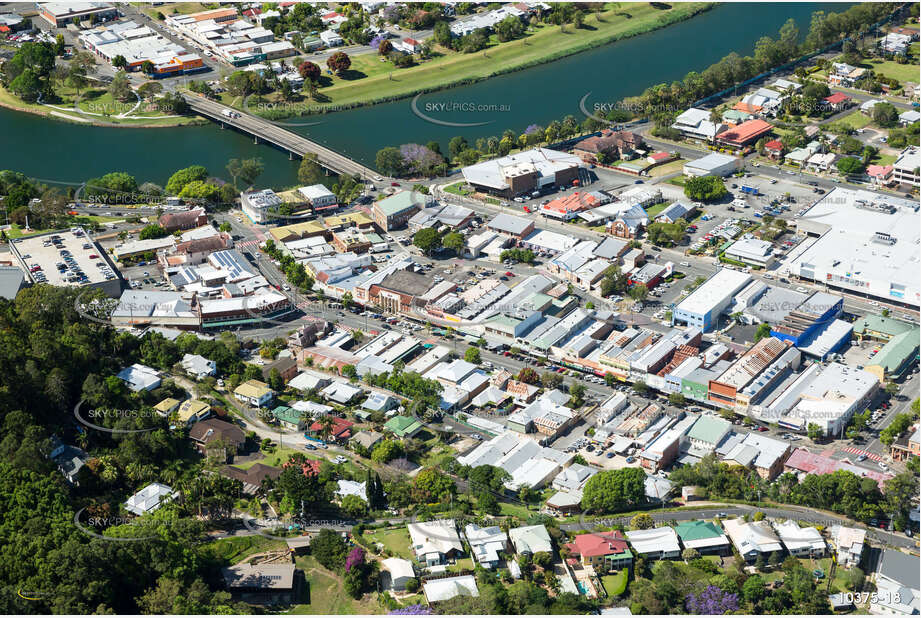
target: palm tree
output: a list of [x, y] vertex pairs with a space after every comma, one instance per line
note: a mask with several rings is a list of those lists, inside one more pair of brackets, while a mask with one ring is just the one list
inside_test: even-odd
[[336, 418], [329, 414], [319, 417], [316, 422], [320, 427], [319, 434], [322, 439], [327, 439], [336, 423], [334, 419]]

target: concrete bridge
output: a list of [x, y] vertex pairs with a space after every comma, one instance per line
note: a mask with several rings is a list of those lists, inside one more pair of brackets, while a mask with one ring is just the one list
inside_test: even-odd
[[[236, 110], [202, 96], [184, 93], [184, 97], [194, 112], [218, 122], [223, 126], [229, 126], [251, 135], [258, 141], [269, 143], [288, 152], [290, 156], [296, 155], [302, 157], [309, 152], [315, 154], [320, 165], [333, 172], [360, 176], [365, 182], [381, 181], [385, 180], [378, 172], [324, 146], [283, 128], [257, 116]], [[233, 117], [222, 114], [226, 110], [233, 112]]]

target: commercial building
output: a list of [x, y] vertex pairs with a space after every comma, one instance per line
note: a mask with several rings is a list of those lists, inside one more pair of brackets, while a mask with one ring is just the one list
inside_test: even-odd
[[487, 224], [487, 229], [498, 234], [508, 236], [518, 240], [522, 240], [532, 234], [535, 230], [534, 222], [532, 220], [504, 213], [500, 213]]
[[530, 150], [468, 166], [462, 169], [466, 182], [479, 191], [511, 198], [554, 186], [570, 186], [578, 177], [579, 169], [582, 163], [578, 156], [544, 148], [536, 148]]
[[751, 281], [751, 276], [743, 272], [726, 269], [720, 269], [712, 276], [677, 305], [672, 312], [672, 324], [684, 324], [696, 327], [706, 332], [715, 327], [719, 317], [730, 305], [734, 296]]
[[512, 431], [507, 431], [486, 442], [482, 442], [478, 447], [468, 454], [458, 458], [459, 463], [472, 467], [483, 465], [490, 465], [501, 468], [510, 474], [511, 479], [505, 484], [508, 489], [516, 490], [523, 485], [538, 489], [552, 480], [560, 470], [572, 460], [574, 456], [552, 448], [542, 446], [537, 442]]
[[732, 465], [739, 465], [753, 469], [763, 478], [769, 481], [774, 479], [781, 472], [792, 447], [790, 443], [753, 433], [740, 434], [734, 433], [715, 451], [720, 455], [723, 461]]
[[916, 146], [909, 146], [901, 153], [899, 157], [893, 164], [893, 177], [894, 181], [912, 186], [917, 187], [921, 184], [921, 176], [919, 176], [919, 165], [921, 165], [921, 149]]
[[430, 204], [432, 200], [429, 196], [413, 191], [402, 191], [382, 199], [374, 203], [372, 210], [372, 217], [379, 228], [384, 231], [389, 231], [405, 227], [410, 218], [423, 208]]
[[123, 281], [109, 254], [99, 247], [94, 240], [87, 235], [83, 228], [75, 227], [67, 230], [25, 237], [8, 244], [14, 262], [31, 283], [45, 283], [55, 286], [99, 289], [109, 297], [120, 296]]
[[699, 159], [686, 163], [683, 167], [683, 174], [689, 177], [712, 176], [717, 176], [724, 177], [733, 174], [741, 169], [742, 165], [742, 160], [737, 157], [716, 153], [712, 153]]
[[918, 309], [921, 301], [918, 278], [914, 275], [921, 266], [917, 249], [921, 224], [917, 203], [911, 200], [854, 189], [836, 187], [813, 205], [797, 222], [798, 231], [816, 239], [804, 252], [792, 254], [783, 265], [782, 269], [797, 277], [824, 285], [828, 288]]
[[723, 252], [726, 257], [748, 265], [760, 268], [766, 268], [774, 262], [773, 249], [773, 243], [753, 238], [744, 238], [736, 241]]
[[307, 201], [315, 213], [328, 210], [332, 210], [336, 208], [338, 199], [334, 193], [321, 184], [316, 184], [309, 186], [301, 187], [297, 190]]
[[60, 28], [65, 27], [76, 19], [80, 21], [93, 18], [103, 21], [118, 18], [118, 11], [113, 5], [101, 2], [51, 2], [38, 4], [39, 16], [52, 26]]
[[127, 62], [125, 69], [129, 71], [141, 71], [146, 62], [150, 62], [153, 67], [150, 77], [158, 78], [200, 71], [206, 68], [201, 56], [189, 52], [182, 46], [162, 36], [147, 26], [141, 26], [131, 20], [103, 26], [85, 32], [78, 37], [85, 48], [104, 60], [111, 64], [116, 57], [121, 57]]
[[272, 220], [278, 215], [278, 211], [283, 201], [275, 192], [270, 189], [263, 189], [263, 190], [252, 192], [243, 192], [240, 194], [241, 204], [241, 208], [246, 215], [253, 223], [260, 224], [265, 224]]

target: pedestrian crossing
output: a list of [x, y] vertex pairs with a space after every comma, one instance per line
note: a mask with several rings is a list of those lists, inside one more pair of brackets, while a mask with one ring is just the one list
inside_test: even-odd
[[235, 244], [239, 248], [246, 248], [259, 245], [261, 241], [258, 239], [254, 239], [250, 240], [242, 241]]
[[866, 451], [852, 447], [844, 447], [843, 449], [845, 452], [857, 455], [865, 455], [867, 458], [877, 462], [883, 461], [883, 458], [879, 455]]

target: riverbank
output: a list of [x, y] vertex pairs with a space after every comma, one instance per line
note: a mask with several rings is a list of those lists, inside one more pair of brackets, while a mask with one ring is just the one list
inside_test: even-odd
[[207, 124], [207, 121], [197, 116], [172, 116], [163, 118], [139, 116], [128, 116], [121, 118], [109, 116], [104, 120], [89, 113], [82, 113], [72, 109], [61, 106], [52, 107], [48, 105], [25, 103], [0, 85], [0, 107], [44, 117], [53, 120], [75, 124], [114, 128], [162, 128], [186, 126], [199, 126]]
[[[654, 31], [689, 19], [714, 7], [716, 2], [694, 2], [674, 5], [665, 11], [646, 4], [617, 5], [606, 11], [588, 14], [581, 29], [543, 24], [523, 38], [505, 43], [496, 42], [481, 52], [466, 54], [435, 47], [440, 56], [408, 69], [394, 69], [373, 54], [360, 55], [353, 59], [352, 70], [343, 77], [330, 78], [332, 85], [319, 89], [324, 102], [280, 103], [276, 108], [270, 105], [281, 101], [276, 93], [264, 98], [270, 103], [263, 109], [245, 110], [272, 119], [338, 111], [390, 102], [457, 86], [473, 84], [490, 78], [544, 64], [594, 48]], [[230, 96], [221, 101], [232, 105]], [[355, 72], [365, 76], [355, 79]]]

